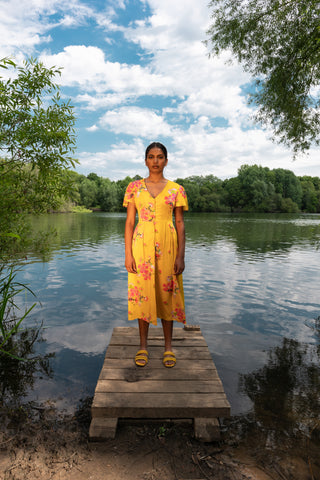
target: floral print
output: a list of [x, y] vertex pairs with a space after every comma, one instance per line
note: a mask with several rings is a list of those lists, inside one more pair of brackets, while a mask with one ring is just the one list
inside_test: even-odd
[[146, 206], [143, 206], [140, 211], [139, 217], [140, 217], [142, 221], [152, 221], [155, 217], [155, 213], [154, 208], [152, 203], [150, 203]]
[[157, 324], [157, 318], [185, 323], [186, 319], [185, 315], [183, 286], [182, 275], [177, 276], [173, 274], [175, 259], [177, 252], [177, 234], [172, 221], [172, 214], [175, 208], [179, 206], [185, 210], [189, 209], [184, 188], [176, 183], [169, 181], [161, 192], [154, 198], [148, 191], [144, 180], [137, 180], [128, 185], [125, 195], [123, 205], [133, 202], [139, 215], [139, 221], [134, 233], [132, 248], [137, 267], [137, 274], [128, 273], [128, 316], [129, 320], [140, 318], [150, 323]]
[[137, 305], [141, 305], [143, 301], [148, 301], [148, 298], [144, 296], [142, 292], [143, 288], [133, 285], [134, 284], [129, 284], [128, 289], [128, 298], [129, 304]]
[[176, 307], [172, 314], [173, 319], [183, 323], [185, 323], [185, 311], [183, 306], [183, 308], [179, 307]]
[[133, 242], [134, 242], [138, 239], [143, 239], [143, 233], [138, 231], [138, 230], [137, 226], [134, 232], [133, 238]]
[[175, 297], [179, 291], [179, 286], [176, 280], [176, 276], [175, 276], [172, 275], [167, 277], [167, 282], [163, 284], [163, 290], [167, 292], [172, 292], [172, 293]]
[[152, 274], [154, 269], [154, 265], [153, 265], [150, 257], [147, 261], [140, 264], [138, 264], [138, 269], [137, 274], [139, 275], [137, 276], [142, 275], [144, 280], [150, 280], [151, 278], [151, 274]]
[[176, 196], [177, 198], [178, 190], [176, 189], [172, 189], [168, 191], [168, 195], [165, 198], [165, 203], [173, 208], [175, 204]]
[[157, 242], [155, 244], [155, 255], [156, 259], [159, 259], [162, 253], [161, 251], [160, 244], [161, 243]]
[[128, 186], [126, 190], [126, 197], [125, 197], [129, 202], [136, 194], [137, 198], [144, 189], [142, 185], [141, 186], [141, 181], [137, 180], [138, 181], [131, 182]]

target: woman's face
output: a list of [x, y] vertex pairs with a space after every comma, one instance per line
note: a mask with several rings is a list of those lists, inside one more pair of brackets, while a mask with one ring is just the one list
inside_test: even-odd
[[159, 148], [153, 148], [151, 149], [150, 149], [147, 155], [146, 161], [145, 161], [150, 173], [159, 173], [163, 172], [164, 167], [166, 166], [168, 161], [163, 151]]

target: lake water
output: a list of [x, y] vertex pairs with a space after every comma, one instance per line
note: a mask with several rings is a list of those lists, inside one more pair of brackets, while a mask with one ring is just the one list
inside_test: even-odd
[[[261, 404], [260, 391], [272, 389], [282, 397], [306, 395], [306, 388], [312, 396], [315, 388], [319, 388], [319, 350], [320, 282], [320, 215], [272, 215], [194, 214], [188, 213], [185, 218], [187, 239], [184, 281], [187, 323], [200, 325], [223, 383], [234, 414], [244, 413]], [[29, 284], [41, 303], [28, 318], [26, 325], [43, 322], [43, 336], [45, 341], [37, 345], [37, 351], [42, 354], [55, 353], [50, 361], [53, 369], [53, 378], [38, 375], [29, 397], [41, 402], [52, 398], [58, 407], [69, 410], [75, 407], [80, 399], [93, 394], [104, 356], [113, 328], [117, 326], [127, 326], [127, 275], [124, 265], [124, 232], [125, 214], [119, 213], [46, 215], [33, 219], [33, 230], [47, 230], [53, 227], [57, 232], [45, 262], [31, 254], [25, 261], [19, 279]], [[28, 294], [22, 301], [29, 305], [32, 300]]]

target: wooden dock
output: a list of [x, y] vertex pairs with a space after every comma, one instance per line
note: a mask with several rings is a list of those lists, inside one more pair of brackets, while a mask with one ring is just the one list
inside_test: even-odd
[[205, 441], [218, 440], [220, 432], [218, 418], [230, 416], [230, 405], [225, 394], [223, 386], [211, 357], [208, 347], [199, 327], [174, 328], [173, 339], [173, 349], [178, 360], [175, 368], [165, 368], [162, 362], [164, 347], [162, 328], [150, 328], [148, 340], [149, 362], [145, 367], [137, 367], [134, 363], [134, 357], [139, 347], [139, 333], [137, 327], [115, 327], [107, 350], [104, 362], [97, 384], [92, 405], [92, 418], [89, 435], [92, 440], [100, 440], [108, 438], [114, 438], [119, 418], [152, 419], [193, 419], [195, 436]]

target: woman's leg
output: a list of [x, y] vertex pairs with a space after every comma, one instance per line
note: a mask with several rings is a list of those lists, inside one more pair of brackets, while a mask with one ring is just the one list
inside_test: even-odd
[[173, 324], [173, 321], [169, 321], [161, 319], [162, 323], [165, 343], [165, 350], [167, 351], [171, 351], [172, 347]]
[[139, 328], [140, 342], [140, 351], [142, 350], [146, 352], [137, 353], [135, 360], [136, 365], [142, 367], [146, 365], [148, 361], [148, 357], [147, 350], [147, 343], [148, 335], [149, 323], [141, 319], [138, 319]]
[[140, 349], [145, 350], [147, 350], [147, 341], [148, 337], [149, 323], [141, 319], [138, 319], [139, 325], [140, 345]]
[[[172, 346], [173, 326], [173, 321], [169, 321], [162, 319], [162, 324], [164, 336], [165, 344], [165, 351], [172, 351]], [[168, 360], [164, 363], [168, 366], [172, 366], [176, 363], [172, 360]]]

